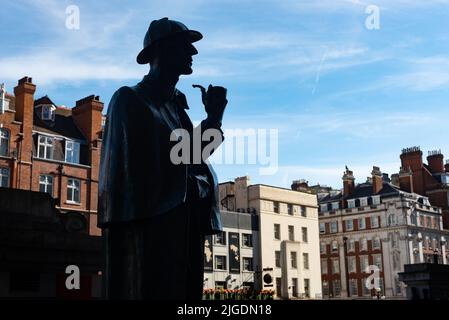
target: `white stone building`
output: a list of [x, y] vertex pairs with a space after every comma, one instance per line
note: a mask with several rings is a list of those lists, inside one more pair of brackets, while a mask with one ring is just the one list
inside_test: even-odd
[[[259, 290], [266, 289], [275, 290], [278, 298], [290, 299], [303, 298], [321, 298], [321, 284], [319, 242], [317, 197], [313, 194], [260, 184], [251, 185], [248, 177], [239, 177], [235, 181], [220, 184], [220, 196], [222, 207], [232, 211], [251, 212], [257, 215], [259, 230], [257, 244], [254, 248], [255, 266], [255, 288]], [[267, 272], [274, 278], [272, 283], [266, 283], [262, 279]]]

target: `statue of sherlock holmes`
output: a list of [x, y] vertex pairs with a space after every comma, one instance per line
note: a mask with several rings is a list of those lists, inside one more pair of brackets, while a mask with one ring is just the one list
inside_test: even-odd
[[[211, 85], [206, 89], [196, 84], [201, 90], [207, 116], [198, 127], [194, 127], [185, 109], [189, 109], [185, 95], [175, 88], [180, 75], [192, 74], [192, 57], [198, 53], [192, 43], [202, 39], [202, 34], [197, 31], [190, 30], [180, 22], [162, 18], [151, 23], [144, 39], [144, 47], [137, 57], [138, 64], [150, 64], [150, 72], [134, 87], [123, 86], [114, 93], [109, 105], [102, 145], [99, 184], [98, 226], [103, 230], [106, 259], [104, 278], [105, 299], [145, 299], [200, 300], [202, 296], [205, 235], [215, 234], [222, 230], [218, 201], [218, 185], [216, 176], [207, 159], [223, 140], [221, 125], [223, 113], [227, 104], [225, 88]], [[194, 138], [198, 136], [202, 137], [209, 133], [209, 146], [201, 139], [198, 146]], [[175, 149], [182, 143], [189, 148]], [[182, 151], [181, 160], [176, 150]]]

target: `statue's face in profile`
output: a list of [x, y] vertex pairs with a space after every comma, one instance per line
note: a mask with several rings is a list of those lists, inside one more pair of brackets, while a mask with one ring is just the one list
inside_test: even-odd
[[167, 39], [166, 39], [162, 45], [161, 51], [160, 62], [164, 65], [164, 69], [168, 69], [175, 73], [180, 75], [183, 74], [187, 75], [193, 72], [192, 68], [193, 56], [197, 54], [198, 52], [191, 42], [188, 39], [185, 35], [180, 35]]

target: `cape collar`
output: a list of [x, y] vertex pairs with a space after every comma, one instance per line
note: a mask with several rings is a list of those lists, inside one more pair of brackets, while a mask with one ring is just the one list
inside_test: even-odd
[[[151, 99], [156, 101], [160, 101], [164, 100], [160, 93], [158, 89], [158, 84], [150, 75], [146, 75], [139, 84], [144, 88], [144, 92], [149, 95]], [[186, 96], [182, 92], [175, 88], [174, 93], [172, 97], [169, 101], [174, 101], [177, 105], [183, 109], [189, 109], [187, 102]]]

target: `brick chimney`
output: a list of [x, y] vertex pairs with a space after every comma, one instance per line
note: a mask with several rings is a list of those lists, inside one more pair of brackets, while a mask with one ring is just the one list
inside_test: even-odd
[[384, 178], [382, 172], [381, 172], [379, 167], [373, 166], [372, 175], [373, 193], [376, 194], [380, 192], [383, 188], [383, 184]]
[[407, 168], [401, 168], [399, 175], [399, 186], [401, 190], [412, 193], [414, 192], [413, 181], [413, 173], [410, 168], [406, 169]]
[[295, 191], [301, 191], [308, 190], [308, 181], [304, 180], [305, 179], [301, 179], [299, 180], [295, 180], [292, 182], [291, 189]]
[[412, 147], [410, 148], [406, 148], [402, 150], [402, 153], [400, 157], [401, 159], [401, 166], [404, 168], [410, 168], [413, 172], [416, 171], [421, 170], [423, 165], [423, 161], [422, 158], [423, 154], [419, 147]]
[[440, 150], [436, 150], [434, 151], [429, 151], [429, 153], [427, 159], [428, 163], [431, 173], [435, 174], [436, 173], [441, 173], [445, 172], [444, 159], [444, 157]]
[[351, 171], [346, 167], [346, 171], [344, 173], [343, 178], [342, 176], [343, 182], [343, 193], [345, 197], [351, 196], [354, 192], [355, 188], [355, 179], [353, 175], [353, 172]]
[[[33, 122], [34, 100], [34, 94], [36, 90], [36, 86], [32, 82], [32, 77], [24, 77], [18, 81], [18, 85], [14, 88], [15, 100], [15, 120], [22, 123], [21, 131], [22, 135], [21, 140], [21, 148], [18, 155], [22, 161], [31, 162], [32, 152], [32, 136]], [[21, 184], [19, 183], [19, 189]]]
[[104, 104], [100, 101], [99, 96], [92, 95], [76, 101], [76, 105], [72, 110], [72, 115], [76, 124], [86, 138], [89, 143], [90, 143], [96, 140], [98, 136], [98, 134], [102, 129], [102, 113]]
[[402, 150], [401, 159], [401, 167], [406, 169], [406, 171], [410, 169], [413, 175], [413, 180], [412, 178], [413, 186], [413, 192], [418, 194], [425, 195], [425, 184], [424, 167], [422, 158], [423, 154], [419, 147], [413, 147], [407, 148]]

